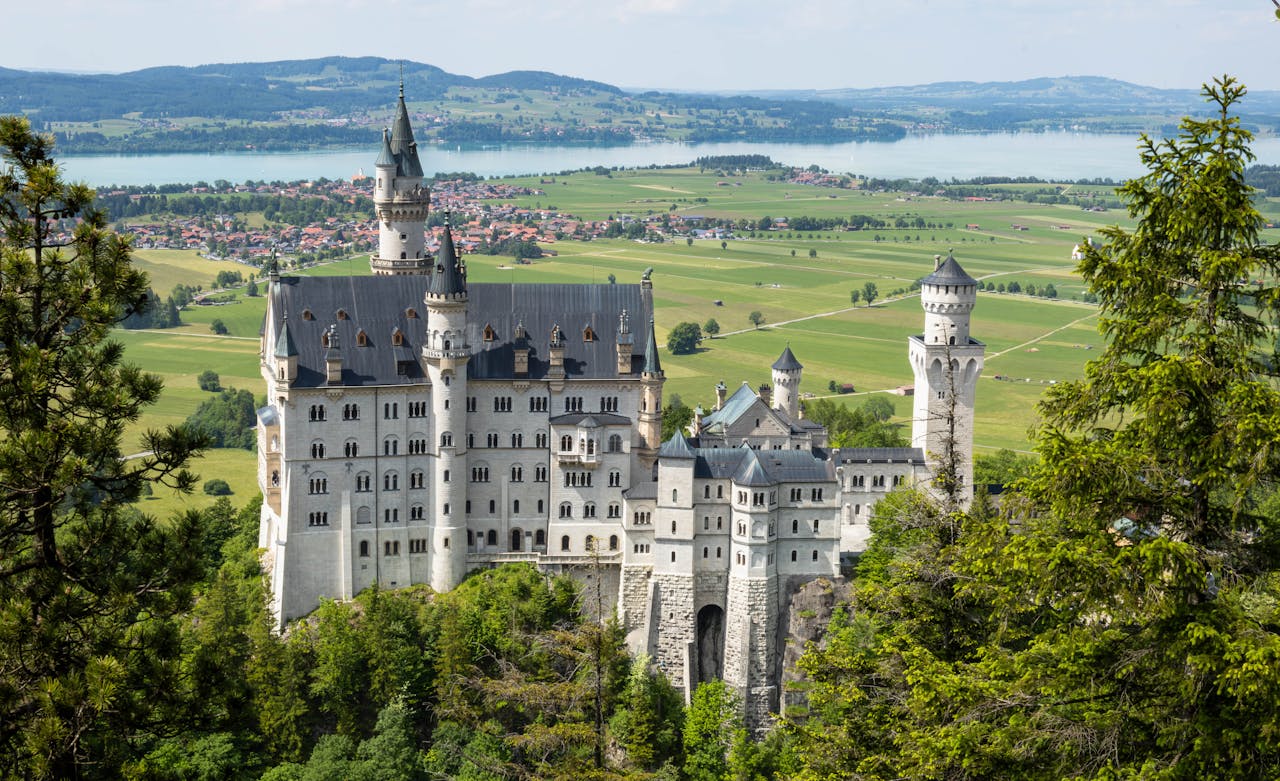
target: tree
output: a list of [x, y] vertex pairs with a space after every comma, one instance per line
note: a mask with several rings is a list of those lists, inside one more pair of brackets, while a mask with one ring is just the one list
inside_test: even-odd
[[669, 334], [667, 347], [674, 354], [678, 355], [694, 353], [702, 337], [700, 328], [696, 323], [688, 322], [680, 322], [673, 327]]
[[713, 337], [719, 333], [721, 329], [716, 319], [710, 317], [702, 327], [702, 331], [709, 336]]
[[852, 290], [850, 293], [850, 300], [851, 304], [856, 305], [861, 297], [861, 291], [856, 290]]
[[728, 249], [727, 248], [727, 241], [721, 241], [721, 246], [722, 250]]
[[748, 315], [748, 319], [757, 330], [765, 321], [765, 317], [760, 311], [753, 311]]
[[684, 432], [693, 419], [693, 409], [684, 404], [678, 395], [673, 395], [662, 411], [662, 429], [661, 436], [664, 442], [671, 437], [677, 431]]
[[810, 248], [808, 252], [809, 259], [814, 259], [818, 257], [818, 253], [816, 249]]
[[737, 701], [732, 692], [722, 680], [700, 683], [694, 692], [685, 719], [683, 737], [683, 744], [685, 756], [684, 777], [692, 781], [721, 781], [727, 777], [729, 766], [729, 753], [736, 734], [743, 729]]
[[220, 378], [218, 374], [210, 369], [202, 372], [198, 377], [198, 386], [202, 391], [213, 392], [218, 392], [222, 390], [220, 383]]
[[226, 335], [230, 332], [224, 322], [220, 319], [215, 319], [211, 322], [210, 329], [213, 333], [219, 335]]
[[245, 295], [249, 297], [255, 297], [259, 295], [258, 287], [256, 281], [251, 279], [247, 285]]
[[219, 478], [215, 478], [205, 481], [203, 487], [203, 492], [208, 495], [215, 496], [224, 496], [231, 495], [232, 491], [226, 480]]
[[876, 284], [873, 282], [868, 281], [864, 285], [862, 292], [862, 298], [866, 301], [869, 308], [878, 295], [878, 290]]
[[189, 603], [189, 586], [198, 576], [199, 517], [189, 513], [162, 525], [127, 506], [150, 480], [189, 492], [196, 478], [183, 468], [201, 442], [181, 428], [145, 434], [141, 448], [150, 455], [123, 461], [120, 441], [124, 426], [160, 396], [161, 380], [123, 363], [123, 347], [109, 340], [110, 329], [145, 303], [146, 276], [131, 264], [129, 243], [108, 231], [104, 214], [93, 208], [90, 188], [61, 182], [48, 138], [33, 134], [26, 118], [0, 116], [0, 152], [6, 164], [0, 175], [0, 436], [0, 713], [0, 775], [26, 777], [111, 776], [131, 752], [131, 736], [157, 727], [165, 704], [172, 701], [177, 672], [171, 618]]
[[687, 237], [686, 240], [686, 245], [691, 247], [694, 243], [694, 239], [691, 237]]
[[893, 403], [884, 394], [876, 394], [869, 399], [862, 405], [861, 411], [875, 420], [882, 423], [890, 420], [896, 412]]

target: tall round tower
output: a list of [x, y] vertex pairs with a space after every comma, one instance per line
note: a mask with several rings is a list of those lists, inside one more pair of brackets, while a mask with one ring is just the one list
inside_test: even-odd
[[966, 505], [972, 497], [974, 404], [977, 380], [983, 368], [985, 345], [970, 336], [970, 317], [977, 300], [977, 281], [967, 274], [951, 254], [944, 261], [936, 262], [934, 272], [921, 281], [921, 301], [925, 313], [924, 334], [909, 337], [909, 355], [915, 379], [911, 446], [922, 449], [935, 475], [935, 487]]
[[426, 251], [424, 231], [430, 204], [430, 191], [426, 185], [404, 98], [404, 89], [401, 83], [396, 115], [392, 129], [383, 131], [382, 148], [375, 165], [374, 203], [379, 223], [379, 252], [370, 258], [372, 273], [383, 275], [430, 274], [431, 264]]
[[436, 591], [448, 591], [460, 583], [466, 571], [467, 429], [466, 406], [469, 347], [466, 343], [467, 304], [466, 273], [455, 249], [447, 217], [444, 234], [424, 300], [427, 310], [426, 336], [422, 352], [431, 386], [432, 417], [435, 424], [434, 519], [431, 553], [430, 584]]
[[799, 405], [799, 387], [803, 367], [794, 356], [788, 344], [781, 355], [772, 366], [773, 398], [773, 407], [786, 413], [793, 422], [798, 419]]

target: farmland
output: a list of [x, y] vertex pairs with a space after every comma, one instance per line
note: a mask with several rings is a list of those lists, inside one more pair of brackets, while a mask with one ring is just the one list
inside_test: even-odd
[[[1101, 346], [1094, 307], [1079, 301], [1084, 292], [1069, 256], [1075, 242], [1106, 224], [1126, 221], [1122, 212], [1083, 212], [1079, 207], [1008, 201], [965, 202], [899, 193], [873, 193], [772, 182], [757, 174], [729, 177], [693, 169], [562, 175], [541, 194], [515, 203], [531, 209], [546, 208], [598, 219], [624, 213], [640, 219], [652, 212], [755, 221], [762, 217], [874, 215], [881, 219], [908, 216], [951, 228], [805, 232], [785, 231], [735, 232], [735, 238], [649, 243], [624, 240], [560, 241], [545, 247], [557, 253], [528, 265], [514, 265], [509, 257], [480, 255], [466, 257], [472, 282], [604, 282], [637, 283], [645, 269], [654, 268], [655, 317], [660, 344], [676, 322], [717, 320], [723, 331], [691, 355], [675, 356], [663, 351], [667, 398], [677, 394], [688, 406], [713, 404], [715, 383], [759, 385], [769, 381], [769, 366], [787, 343], [805, 366], [802, 392], [830, 397], [830, 384], [855, 386], [855, 394], [841, 397], [850, 404], [913, 382], [906, 359], [906, 337], [921, 328], [920, 303], [910, 284], [932, 270], [934, 256], [952, 251], [970, 274], [981, 281], [1055, 286], [1058, 300], [983, 291], [973, 316], [973, 334], [987, 344], [986, 370], [978, 388], [976, 442], [980, 452], [994, 448], [1027, 449], [1035, 402], [1049, 383], [1080, 376], [1083, 364]], [[232, 304], [186, 308], [181, 329], [119, 333], [130, 359], [166, 379], [163, 398], [132, 430], [181, 422], [206, 395], [197, 388], [196, 375], [210, 368], [222, 375], [222, 384], [262, 392], [256, 356], [265, 300], [240, 296]], [[149, 251], [139, 255], [161, 292], [171, 279], [203, 283], [228, 264], [202, 260], [182, 251]], [[206, 477], [225, 477], [238, 492], [252, 489], [253, 455], [245, 451], [218, 451], [196, 467]], [[367, 257], [358, 257], [298, 272], [313, 274], [368, 274]], [[870, 306], [849, 296], [871, 281], [880, 295]], [[893, 396], [900, 421], [908, 418], [910, 398]], [[230, 335], [217, 338], [208, 329], [215, 317], [226, 325]], [[761, 329], [752, 327], [747, 315], [757, 310], [765, 317]], [[156, 497], [151, 507], [174, 507], [171, 497]], [[201, 496], [184, 500], [200, 504], [212, 499]]]

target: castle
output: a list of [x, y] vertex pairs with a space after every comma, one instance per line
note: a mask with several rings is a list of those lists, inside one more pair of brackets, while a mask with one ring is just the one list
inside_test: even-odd
[[296, 277], [281, 275], [272, 259], [260, 357], [268, 404], [258, 412], [259, 483], [264, 496], [259, 541], [271, 580], [272, 606], [281, 623], [311, 612], [323, 598], [347, 599], [375, 583], [388, 588], [424, 583], [441, 592], [453, 589], [470, 570], [515, 561], [602, 579], [635, 652], [646, 652], [686, 694], [702, 680], [722, 678], [741, 694], [749, 723], [760, 724], [778, 708], [783, 644], [779, 619], [793, 590], [818, 577], [838, 577], [841, 554], [862, 550], [873, 505], [897, 485], [932, 483], [938, 463], [950, 463], [963, 486], [971, 485], [974, 392], [985, 348], [968, 333], [978, 284], [950, 256], [922, 281], [925, 331], [906, 340], [916, 383], [910, 448], [829, 448], [825, 430], [801, 416], [799, 393], [803, 367], [788, 347], [772, 366], [772, 387], [716, 388], [716, 408], [696, 413], [691, 429], [660, 442], [663, 375], [653, 323], [653, 284], [647, 273], [639, 284], [470, 284], [447, 222], [433, 258], [424, 231], [431, 203], [401, 87], [394, 124], [384, 135], [375, 167], [374, 201], [381, 230], [369, 277]]

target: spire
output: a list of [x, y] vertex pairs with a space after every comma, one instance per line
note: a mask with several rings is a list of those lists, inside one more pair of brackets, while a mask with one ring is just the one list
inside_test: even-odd
[[435, 268], [428, 291], [428, 295], [454, 298], [466, 295], [465, 271], [457, 254], [453, 240], [448, 214], [446, 213], [444, 230]]
[[397, 176], [421, 177], [424, 175], [418, 156], [416, 142], [414, 138], [404, 97], [402, 84], [390, 140], [390, 150], [396, 160], [398, 168]]
[[299, 353], [288, 327], [287, 318], [287, 312], [284, 313], [274, 353], [274, 357], [281, 359], [286, 359], [292, 357], [297, 357]]
[[795, 357], [790, 348], [788, 343], [780, 356], [774, 363], [771, 368], [778, 371], [788, 372], [802, 369], [803, 367]]
[[375, 163], [376, 166], [396, 166], [396, 160], [391, 150], [390, 128], [384, 128], [382, 136], [382, 145], [380, 153]]
[[966, 273], [950, 251], [947, 257], [935, 271], [921, 280], [921, 284], [930, 284], [942, 286], [948, 285], [977, 286], [977, 281]]
[[644, 363], [643, 368], [643, 373], [656, 375], [662, 373], [659, 357], [654, 326], [654, 321], [651, 319], [649, 323], [649, 331]]

